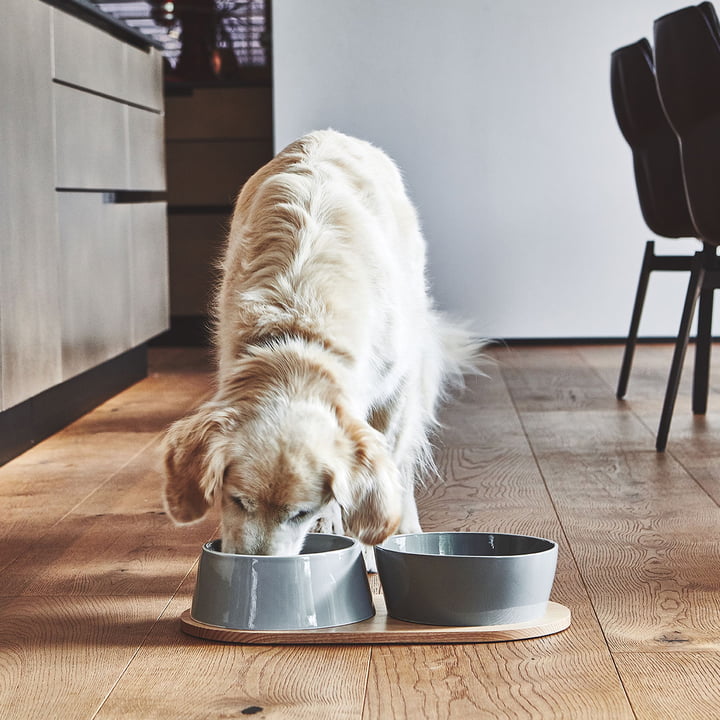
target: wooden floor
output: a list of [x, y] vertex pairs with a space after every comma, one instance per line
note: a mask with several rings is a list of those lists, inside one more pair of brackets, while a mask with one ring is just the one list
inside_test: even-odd
[[694, 419], [689, 408], [690, 367], [686, 368], [666, 454], [654, 452], [654, 437], [671, 354], [669, 346], [640, 346], [626, 402], [613, 397], [622, 352], [620, 346], [495, 349], [489, 378], [474, 380], [466, 393], [444, 412], [445, 429], [437, 458], [444, 480], [422, 491], [419, 503], [424, 529], [511, 531], [550, 537], [560, 544], [559, 567], [552, 598], [572, 609], [573, 623], [566, 632], [540, 639], [486, 645], [254, 647], [215, 644], [181, 635], [179, 616], [190, 604], [199, 545], [217, 533], [217, 513], [196, 527], [174, 528], [162, 511], [158, 445], [163, 429], [206, 396], [211, 385], [206, 360], [198, 350], [153, 350], [151, 376], [0, 469], [0, 718], [85, 719], [306, 718], [311, 719], [530, 718], [691, 719], [720, 718], [720, 362], [714, 364], [708, 416]]

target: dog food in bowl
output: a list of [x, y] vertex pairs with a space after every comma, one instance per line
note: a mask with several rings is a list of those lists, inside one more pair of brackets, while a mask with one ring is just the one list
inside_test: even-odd
[[558, 549], [554, 541], [529, 536], [494, 533], [452, 532], [435, 532], [393, 536], [375, 548], [377, 566], [389, 615], [397, 619], [423, 624], [455, 626], [481, 626], [513, 624], [537, 620], [545, 614], [555, 575]]
[[203, 546], [191, 611], [192, 618], [198, 622], [225, 628], [247, 630], [298, 630], [323, 628], [363, 621], [375, 614], [360, 545], [353, 538], [324, 534], [309, 534], [300, 555], [293, 556], [264, 556], [223, 553], [218, 539]]

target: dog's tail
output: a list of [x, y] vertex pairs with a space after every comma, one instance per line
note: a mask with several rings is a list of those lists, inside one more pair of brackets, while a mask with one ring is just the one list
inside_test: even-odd
[[432, 312], [432, 336], [435, 341], [436, 352], [428, 354], [425, 359], [426, 364], [423, 378], [425, 385], [424, 432], [419, 440], [416, 450], [415, 476], [416, 482], [422, 483], [431, 478], [438, 478], [439, 474], [433, 457], [432, 436], [443, 427], [438, 417], [439, 406], [464, 389], [466, 377], [476, 375], [485, 375], [481, 366], [491, 361], [483, 354], [482, 349], [493, 342], [489, 339], [478, 337], [469, 328], [468, 324], [452, 320], [438, 312]]
[[484, 375], [482, 365], [488, 362], [487, 356], [483, 354], [483, 349], [492, 343], [491, 339], [479, 337], [470, 330], [468, 324], [452, 320], [443, 315], [437, 313], [437, 331], [441, 349], [442, 361], [442, 394], [444, 395], [463, 388], [465, 383], [465, 376], [472, 375]]

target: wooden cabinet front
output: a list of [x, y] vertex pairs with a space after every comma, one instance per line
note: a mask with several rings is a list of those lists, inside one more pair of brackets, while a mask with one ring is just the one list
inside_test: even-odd
[[162, 60], [158, 50], [137, 48], [47, 4], [25, 0], [5, 0], [0, 31], [0, 145], [3, 149], [0, 173], [0, 411], [10, 408], [57, 384], [133, 348], [165, 330], [168, 325], [167, 219], [164, 198], [165, 180], [162, 78]]

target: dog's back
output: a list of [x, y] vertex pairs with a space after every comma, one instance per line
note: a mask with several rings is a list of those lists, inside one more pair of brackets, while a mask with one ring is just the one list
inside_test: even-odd
[[414, 207], [407, 196], [399, 170], [384, 152], [363, 141], [328, 130], [313, 133], [291, 144], [247, 182], [236, 203], [223, 270], [224, 281], [218, 297], [216, 341], [221, 376], [234, 374], [233, 365], [247, 346], [278, 336], [291, 335], [321, 344], [345, 360], [344, 384], [354, 412], [387, 434], [400, 464], [407, 455], [411, 465], [428, 461], [427, 429], [433, 424], [436, 401], [447, 381], [471, 369], [478, 346], [467, 333], [446, 322], [432, 308], [425, 279], [425, 246]]

